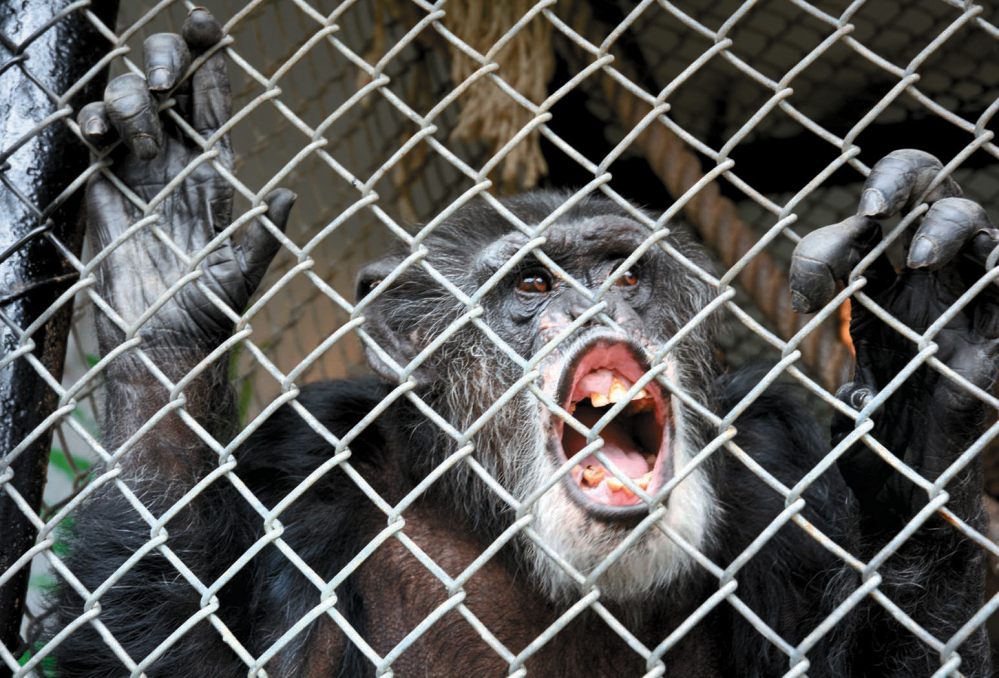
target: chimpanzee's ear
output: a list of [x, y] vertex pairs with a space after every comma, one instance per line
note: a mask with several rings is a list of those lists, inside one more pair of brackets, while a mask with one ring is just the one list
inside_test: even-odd
[[[395, 272], [402, 260], [390, 257], [368, 265], [358, 274], [355, 289], [355, 305], [364, 302], [361, 312], [365, 319], [363, 328], [382, 350], [390, 356], [402, 369], [425, 348], [426, 334], [414, 322], [411, 305], [400, 293], [399, 288], [406, 283], [407, 276], [405, 272], [388, 287], [380, 291], [377, 297], [367, 298], [382, 282]], [[364, 348], [369, 365], [381, 378], [390, 383], [399, 383], [399, 375], [366, 342]], [[435, 371], [429, 361], [420, 365], [411, 375], [419, 385], [428, 385], [434, 380]], [[418, 286], [406, 286], [410, 290]]]

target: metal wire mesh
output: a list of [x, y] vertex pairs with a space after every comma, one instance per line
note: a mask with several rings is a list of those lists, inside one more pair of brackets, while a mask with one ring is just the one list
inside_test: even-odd
[[[256, 676], [323, 614], [341, 628], [379, 675], [391, 675], [393, 663], [454, 610], [467, 620], [515, 675], [529, 675], [524, 665], [578, 615], [592, 610], [645, 662], [647, 677], [666, 674], [663, 658], [715, 607], [730, 605], [788, 658], [787, 676], [807, 673], [809, 651], [865, 597], [872, 597], [941, 657], [939, 675], [961, 675], [956, 649], [999, 608], [994, 596], [951, 638], [935, 638], [880, 591], [878, 568], [937, 511], [995, 559], [999, 548], [949, 510], [944, 486], [963, 466], [980, 463], [995, 426], [933, 483], [902, 464], [898, 470], [929, 495], [929, 502], [873, 560], [863, 561], [820, 532], [803, 514], [808, 486], [858, 440], [880, 449], [870, 434], [870, 414], [904, 384], [900, 378], [856, 413], [856, 430], [796, 485], [789, 488], [732, 442], [732, 423], [766, 387], [783, 378], [801, 385], [821, 418], [846, 409], [830, 392], [849, 375], [849, 353], [840, 342], [840, 301], [876, 307], [858, 276], [816, 317], [791, 317], [785, 274], [791, 251], [805, 233], [854, 213], [860, 185], [874, 161], [895, 147], [916, 145], [936, 153], [970, 198], [999, 214], [999, 155], [990, 126], [999, 101], [997, 9], [953, 0], [842, 2], [754, 2], [528, 3], [494, 45], [469, 45], [449, 17], [461, 3], [220, 0], [209, 7], [224, 24], [235, 112], [231, 134], [237, 160], [235, 224], [261, 214], [261, 197], [274, 186], [289, 187], [300, 196], [280, 252], [229, 344], [241, 415], [240, 431], [231, 442], [218, 442], [187, 418], [218, 457], [217, 469], [165, 515], [151, 515], [116, 467], [133, 442], [108, 450], [97, 425], [104, 369], [92, 331], [94, 308], [106, 306], [93, 287], [98, 261], [88, 246], [79, 257], [45, 227], [48, 216], [105, 166], [94, 162], [51, 205], [22, 200], [36, 212], [43, 237], [71, 264], [74, 281], [29, 328], [4, 317], [14, 339], [4, 347], [0, 371], [27, 362], [59, 403], [52, 413], [0, 458], [0, 486], [37, 530], [36, 544], [0, 573], [0, 586], [29, 567], [34, 572], [21, 645], [0, 645], [1, 664], [18, 677], [40, 671], [53, 645], [28, 647], [43, 584], [54, 575], [75, 582], [61, 555], [55, 528], [101, 487], [115, 487], [150, 525], [145, 552], [158, 550], [176, 567], [177, 586], [191, 586], [202, 595], [202, 608], [148, 657], [131, 656], [101, 622], [100, 591], [80, 590], [86, 610], [64, 633], [91, 624], [121, 659], [120, 673], [140, 675], [196, 624], [206, 618]], [[694, 615], [651, 648], [635, 637], [601, 600], [599, 577], [627, 548], [591, 572], [580, 572], [551, 549], [530, 519], [540, 497], [558, 478], [526, 498], [501, 485], [473, 454], [480, 426], [524, 389], [550, 408], [569, 417], [535, 382], [543, 355], [525, 359], [505, 344], [498, 347], [524, 375], [481, 419], [458, 429], [418, 399], [410, 380], [420, 361], [399, 366], [400, 385], [384, 401], [409, 398], [454, 441], [456, 450], [436, 473], [464, 464], [512, 507], [519, 520], [460, 574], [449, 574], [408, 536], [402, 514], [431, 487], [435, 474], [395, 504], [378, 495], [352, 466], [349, 447], [357, 432], [334, 436], [298, 402], [301, 384], [365, 373], [362, 345], [382, 351], [358, 321], [364, 309], [351, 302], [356, 271], [401, 239], [413, 252], [405, 266], [420, 266], [468, 308], [439, 335], [441, 342], [471, 326], [494, 337], [478, 302], [496, 285], [496, 277], [470, 297], [424, 261], [423, 239], [454, 207], [512, 189], [501, 180], [505, 159], [526, 144], [537, 144], [548, 168], [539, 185], [573, 188], [568, 206], [592, 193], [607, 197], [657, 234], [664, 223], [685, 221], [718, 256], [718, 275], [700, 271], [717, 296], [666, 348], [684, 340], [710, 315], [724, 315], [730, 327], [719, 346], [729, 364], [769, 360], [758, 387], [729, 413], [712, 413], [658, 369], [635, 383], [631, 395], [657, 377], [718, 434], [662, 492], [676, 486], [713, 454], [734, 455], [783, 499], [785, 509], [739, 558], [723, 569], [663, 521], [665, 506], [656, 506], [634, 535], [660, 529], [718, 582]], [[281, 507], [266, 507], [243, 485], [234, 451], [282, 405], [294, 408], [329, 444], [329, 463], [303, 479], [286, 501], [295, 501], [335, 466], [348, 474], [386, 518], [385, 528], [334, 579], [324, 581], [282, 536]], [[240, 645], [219, 615], [217, 593], [239, 569], [217, 581], [202, 581], [168, 545], [164, 524], [214, 482], [228, 482], [257, 513], [264, 533], [245, 558], [272, 545], [313, 584], [311, 609], [276, 640], [254, 650]], [[740, 568], [786, 524], [798, 525], [861, 576], [862, 584], [797, 646], [782, 637], [741, 600], [737, 587]], [[512, 538], [534, 543], [587, 592], [556, 622], [518, 651], [507, 647], [465, 604], [464, 586]], [[385, 543], [396, 543], [441, 581], [447, 598], [387, 653], [378, 654], [337, 610], [335, 588]], [[141, 72], [141, 42], [153, 32], [179, 30], [192, 2], [124, 3], [116, 26], [104, 25], [85, 0], [66, 4], [50, 23], [82, 16], [103, 35], [113, 72]], [[549, 35], [553, 70], [545, 101], [534, 101], [510, 85], [517, 76], [498, 67], [504, 43], [539, 25]], [[455, 138], [467, 92], [477, 82], [501, 91], [525, 122], [508, 139]], [[54, 435], [44, 505], [34, 508], [13, 488], [13, 462], [34, 440]], [[61, 377], [35, 356], [37, 332], [72, 300], [74, 305], [66, 370]], [[934, 328], [920, 336], [887, 316], [883, 319], [920, 349], [902, 377], [925, 365], [954, 377], [995, 411], [999, 402], [935, 358]], [[79, 133], [71, 100], [99, 68], [64, 93], [45, 92], [52, 106], [27, 123], [20, 138], [29, 140], [54, 125]], [[26, 21], [22, 35], [0, 35], [5, 52], [0, 71], [32, 68], [21, 56], [44, 30]], [[892, 225], [885, 250], [923, 213], [918, 210]], [[472, 61], [469, 80], [454, 81], [453, 61]], [[542, 237], [550, 221], [521, 226], [528, 238]], [[613, 327], [599, 303], [574, 328], [594, 317]], [[184, 408], [178, 396], [148, 424]], [[0, 151], [0, 159], [13, 163], [23, 142]], [[160, 374], [160, 381], [176, 396], [183, 388]], [[111, 587], [128, 571], [127, 563], [102, 588]], [[4, 280], [0, 308], [15, 288]], [[4, 190], [16, 196], [19, 187], [4, 179]], [[142, 352], [134, 338], [122, 346]]]

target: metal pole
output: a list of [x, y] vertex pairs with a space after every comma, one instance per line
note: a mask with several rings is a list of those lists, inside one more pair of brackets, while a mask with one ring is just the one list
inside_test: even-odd
[[[49, 238], [57, 239], [74, 253], [80, 253], [84, 230], [80, 209], [82, 189], [63, 200], [56, 199], [89, 164], [88, 151], [69, 128], [62, 117], [39, 124], [68, 105], [75, 110], [101, 94], [106, 83], [106, 69], [91, 80], [68, 102], [61, 101], [64, 94], [110, 50], [111, 44], [94, 27], [88, 12], [114, 30], [119, 0], [98, 0], [63, 15], [73, 0], [0, 0], [0, 173], [0, 358], [18, 347], [24, 329], [39, 318], [75, 278], [75, 272]], [[0, 370], [0, 577], [11, 574], [10, 570], [35, 542], [36, 530], [13, 497], [20, 496], [35, 513], [40, 509], [52, 436], [51, 427], [12, 457], [12, 453], [55, 409], [58, 397], [23, 356]], [[20, 631], [29, 573], [28, 564], [23, 562], [0, 589], [0, 642], [17, 656], [23, 651]], [[59, 308], [31, 338], [36, 347], [33, 354], [55, 380], [61, 379], [72, 312], [71, 303]], [[0, 678], [13, 673], [0, 662]]]

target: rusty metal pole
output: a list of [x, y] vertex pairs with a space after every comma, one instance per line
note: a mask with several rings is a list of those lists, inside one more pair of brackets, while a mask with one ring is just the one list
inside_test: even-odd
[[[106, 69], [94, 77], [68, 102], [60, 100], [111, 48], [110, 42], [95, 29], [88, 12], [114, 30], [119, 0], [93, 0], [89, 6], [70, 7], [72, 0], [0, 0], [0, 157], [0, 349], [0, 359], [18, 347], [23, 330], [40, 318], [73, 280], [75, 272], [48, 237], [49, 233], [78, 255], [83, 240], [83, 224], [80, 218], [81, 189], [61, 201], [58, 196], [88, 167], [88, 151], [58, 114], [45, 125], [39, 124], [70, 105], [74, 110], [100, 95], [107, 81]], [[53, 430], [36, 430], [57, 406], [57, 396], [27, 359], [19, 356], [0, 370], [0, 583], [0, 642], [17, 657], [23, 649], [20, 633], [29, 573], [26, 562], [12, 569], [35, 542], [36, 530], [13, 497], [19, 497], [37, 514], [41, 503]], [[35, 357], [55, 380], [61, 379], [72, 313], [72, 304], [65, 304], [31, 335]], [[14, 456], [13, 451], [34, 433], [37, 437]], [[10, 669], [0, 661], [0, 677], [12, 675]]]

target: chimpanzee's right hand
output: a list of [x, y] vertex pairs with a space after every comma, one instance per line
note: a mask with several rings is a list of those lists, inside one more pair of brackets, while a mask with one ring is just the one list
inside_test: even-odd
[[[206, 355], [232, 332], [232, 320], [192, 281], [170, 295], [170, 287], [192, 270], [201, 272], [200, 282], [238, 314], [243, 310], [280, 245], [261, 223], [251, 222], [240, 241], [227, 238], [206, 255], [204, 247], [230, 224], [234, 189], [212, 166], [213, 156], [205, 151], [215, 151], [214, 161], [226, 169], [233, 168], [233, 155], [227, 133], [205, 150], [174, 124], [159, 118], [157, 95], [173, 91], [179, 114], [206, 140], [230, 119], [231, 94], [222, 51], [214, 53], [186, 80], [181, 82], [193, 59], [222, 39], [222, 27], [208, 11], [199, 8], [191, 12], [180, 34], [156, 34], [144, 43], [146, 79], [131, 73], [110, 81], [103, 101], [90, 103], [77, 118], [86, 138], [97, 147], [105, 147], [120, 139], [124, 141], [109, 154], [113, 161], [110, 171], [147, 204], [156, 199], [166, 186], [191, 165], [198, 166], [145, 213], [100, 172], [92, 176], [87, 187], [87, 216], [96, 248], [108, 251], [99, 269], [99, 293], [130, 326], [156, 304], [163, 304], [137, 329], [145, 348], [181, 350]], [[283, 230], [295, 195], [280, 188], [265, 196], [269, 218]], [[103, 313], [98, 312], [98, 334], [103, 355], [121, 342], [126, 334]], [[190, 261], [187, 265], [146, 225], [123, 238], [130, 228], [149, 213], [159, 215], [157, 225]]]
[[[909, 149], [892, 152], [874, 166], [866, 182], [857, 215], [807, 234], [795, 249], [789, 278], [796, 310], [813, 312], [834, 298], [838, 281], [847, 281], [854, 268], [883, 240], [879, 221], [916, 208], [924, 201], [931, 207], [903, 235], [904, 257], [897, 272], [886, 254], [879, 255], [863, 272], [866, 282], [863, 291], [876, 306], [853, 303], [850, 330], [857, 354], [854, 381], [840, 389], [838, 396], [858, 411], [889, 386], [892, 394], [872, 415], [872, 436], [926, 480], [935, 482], [945, 473], [958, 473], [950, 467], [961, 459], [965, 450], [986, 430], [985, 406], [977, 395], [945, 371], [924, 365], [916, 370], [913, 362], [925, 348], [901, 330], [902, 325], [918, 336], [939, 325], [927, 339], [933, 342], [934, 357], [947, 369], [985, 392], [993, 388], [999, 373], [999, 291], [990, 283], [969, 300], [963, 298], [981, 278], [989, 255], [999, 243], [999, 232], [978, 203], [962, 198], [959, 185], [949, 177], [929, 189], [944, 167], [936, 157], [921, 151]], [[858, 443], [839, 458], [840, 471], [858, 499], [868, 526], [893, 532], [926, 504], [928, 493], [899, 472], [865, 443]], [[981, 509], [981, 479], [974, 480], [975, 464], [962, 461], [966, 473], [951, 482], [949, 507], [967, 520]], [[840, 413], [832, 421], [834, 445], [854, 430], [854, 419]], [[900, 375], [906, 375], [903, 383], [894, 383]]]

